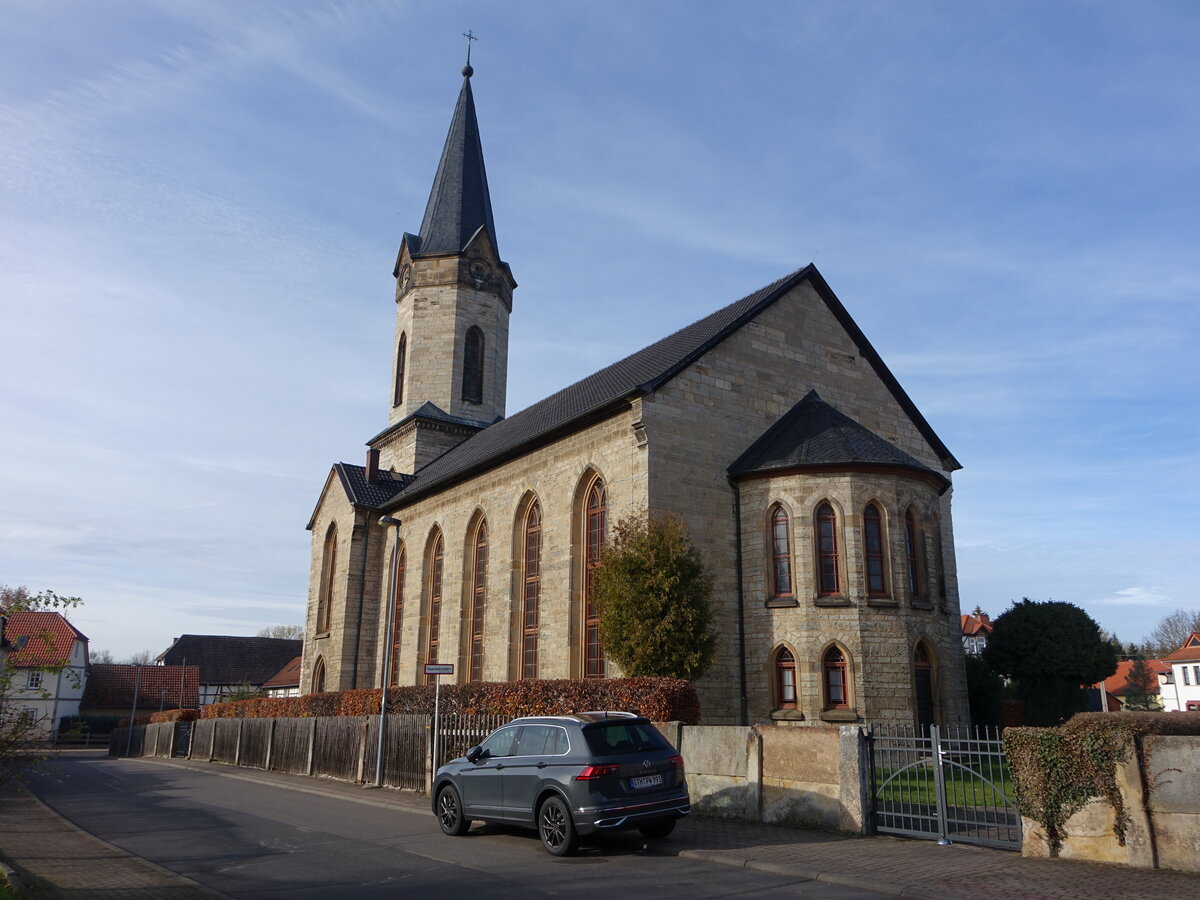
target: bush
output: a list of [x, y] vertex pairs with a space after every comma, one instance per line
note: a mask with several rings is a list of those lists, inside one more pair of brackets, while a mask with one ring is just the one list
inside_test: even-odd
[[150, 715], [149, 720], [152, 723], [169, 722], [189, 722], [198, 720], [201, 712], [197, 709], [171, 709], [156, 712]]
[[[446, 714], [525, 715], [555, 715], [590, 710], [626, 710], [639, 712], [655, 721], [679, 721], [696, 725], [700, 717], [699, 701], [691, 684], [685, 680], [649, 677], [589, 680], [529, 680], [445, 685], [441, 688], [441, 711]], [[362, 689], [285, 698], [263, 698], [207, 705], [200, 710], [200, 718], [276, 718], [378, 715], [381, 689]], [[433, 714], [435, 687], [422, 685], [389, 688], [388, 714]]]

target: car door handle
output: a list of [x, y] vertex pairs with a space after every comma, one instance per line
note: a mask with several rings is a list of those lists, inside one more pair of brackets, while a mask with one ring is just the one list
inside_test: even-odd
[[503, 764], [498, 764], [495, 766], [496, 770], [501, 770], [505, 767], [504, 766]]
[[547, 764], [545, 761], [539, 761], [538, 765], [537, 763], [537, 768], [542, 769], [546, 768]]

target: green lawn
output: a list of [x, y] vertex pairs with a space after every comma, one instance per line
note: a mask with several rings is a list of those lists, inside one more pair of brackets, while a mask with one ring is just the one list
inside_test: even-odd
[[[1007, 764], [999, 761], [972, 761], [973, 766], [981, 770], [981, 776], [949, 763], [945, 768], [947, 804], [953, 806], [990, 806], [1013, 805], [1015, 801], [1015, 792]], [[892, 769], [876, 768], [873, 789], [877, 798], [885, 802], [936, 805], [935, 774], [931, 763], [906, 768], [894, 779]], [[1004, 793], [999, 789], [1002, 784]]]

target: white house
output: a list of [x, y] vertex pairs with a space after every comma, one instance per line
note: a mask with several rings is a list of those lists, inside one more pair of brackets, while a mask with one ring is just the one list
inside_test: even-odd
[[1164, 657], [1162, 663], [1171, 667], [1171, 674], [1159, 677], [1163, 708], [1167, 711], [1200, 711], [1200, 632], [1193, 632], [1180, 648]]
[[35, 724], [35, 731], [29, 736], [35, 739], [49, 739], [55, 734], [63, 717], [78, 715], [85, 686], [88, 664], [88, 639], [57, 612], [12, 612], [7, 617], [5, 636], [16, 648], [8, 656], [4, 667], [8, 684], [4, 699], [5, 711], [11, 715], [26, 714]]

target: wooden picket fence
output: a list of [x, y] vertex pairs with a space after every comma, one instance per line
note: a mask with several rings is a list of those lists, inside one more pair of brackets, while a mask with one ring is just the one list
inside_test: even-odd
[[[183, 757], [300, 775], [327, 777], [343, 781], [375, 783], [381, 718], [377, 716], [258, 719], [203, 719], [190, 723], [156, 723], [114, 730], [108, 752], [113, 756]], [[384, 743], [382, 785], [418, 791], [426, 790], [432, 776], [432, 717], [424, 715], [388, 715]], [[442, 717], [438, 748], [439, 763], [464, 754], [467, 748], [479, 743], [508, 717], [455, 715]]]

